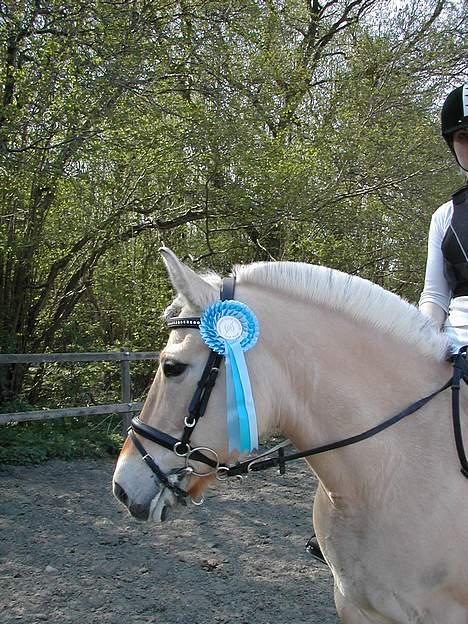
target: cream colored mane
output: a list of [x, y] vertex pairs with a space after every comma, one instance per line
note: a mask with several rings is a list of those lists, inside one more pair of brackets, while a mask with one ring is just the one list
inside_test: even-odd
[[283, 262], [261, 262], [248, 265], [237, 265], [233, 271], [239, 284], [253, 284], [269, 288], [340, 311], [357, 320], [362, 321], [418, 349], [423, 355], [431, 355], [441, 360], [446, 358], [448, 350], [448, 341], [445, 336], [437, 331], [432, 321], [420, 313], [416, 307], [394, 294], [367, 280], [325, 267], [303, 263]]
[[[447, 338], [438, 331], [431, 320], [419, 312], [417, 308], [400, 297], [365, 279], [322, 266], [292, 262], [260, 262], [247, 265], [237, 265], [232, 269], [238, 284], [251, 284], [277, 291], [339, 311], [356, 320], [367, 324], [415, 348], [423, 355], [435, 357], [440, 360], [446, 359], [450, 347]], [[163, 314], [166, 320], [179, 314], [183, 306], [185, 297], [179, 294]], [[218, 289], [221, 284], [221, 278], [215, 273], [211, 272], [200, 276]], [[212, 302], [207, 300], [203, 308]]]

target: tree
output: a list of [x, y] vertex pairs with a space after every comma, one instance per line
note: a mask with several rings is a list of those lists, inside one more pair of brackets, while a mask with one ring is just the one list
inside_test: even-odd
[[[419, 289], [429, 214], [456, 184], [443, 143], [439, 140], [436, 119], [443, 93], [467, 74], [466, 9], [447, 0], [419, 0], [396, 9], [375, 0], [266, 0], [238, 1], [182, 0], [172, 3], [149, 0], [125, 0], [117, 4], [85, 0], [25, 0], [0, 4], [1, 87], [0, 136], [0, 220], [0, 346], [7, 351], [33, 351], [132, 344], [141, 346], [162, 330], [157, 311], [169, 297], [156, 250], [163, 240], [195, 265], [227, 272], [233, 263], [261, 259], [295, 259], [322, 263], [371, 278], [414, 300]], [[0, 402], [16, 397], [23, 383], [25, 370], [13, 366], [0, 374]]]
[[[96, 157], [105, 158], [99, 144], [102, 137], [122, 114], [123, 102], [149, 82], [153, 84], [164, 78], [157, 63], [150, 67], [146, 61], [150, 51], [164, 58], [166, 41], [171, 37], [173, 15], [164, 13], [164, 3], [146, 2], [127, 2], [117, 5], [87, 1], [25, 1], [1, 4], [2, 84], [2, 110], [0, 116], [0, 141], [2, 170], [1, 203], [2, 235], [0, 241], [0, 343], [3, 349], [14, 351], [44, 350], [52, 345], [57, 330], [62, 327], [86, 291], [99, 260], [116, 244], [122, 244], [150, 227], [168, 227], [196, 218], [196, 214], [175, 217], [175, 221], [150, 223], [143, 220], [129, 225], [126, 221], [128, 188], [115, 206], [109, 193], [103, 206], [94, 207], [93, 171], [88, 167]], [[0, 377], [1, 396], [4, 400], [15, 395], [22, 384], [24, 367], [8, 367]], [[73, 192], [86, 193], [78, 199]], [[127, 125], [131, 111], [126, 109]]]

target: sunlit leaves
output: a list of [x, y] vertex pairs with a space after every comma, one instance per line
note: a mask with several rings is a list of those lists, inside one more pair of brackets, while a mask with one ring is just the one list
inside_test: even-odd
[[157, 249], [163, 241], [196, 267], [229, 271], [232, 263], [261, 259], [293, 259], [322, 263], [371, 278], [415, 301], [421, 285], [428, 222], [431, 213], [458, 183], [438, 130], [438, 108], [452, 83], [462, 82], [467, 70], [466, 20], [461, 3], [423, 1], [403, 3], [340, 0], [321, 5], [300, 0], [273, 1], [142, 0], [113, 3], [94, 0], [27, 0], [3, 3], [0, 13], [1, 79], [0, 142], [0, 330], [2, 343], [16, 350], [61, 350], [126, 344], [152, 349], [163, 334], [159, 313], [171, 297]]

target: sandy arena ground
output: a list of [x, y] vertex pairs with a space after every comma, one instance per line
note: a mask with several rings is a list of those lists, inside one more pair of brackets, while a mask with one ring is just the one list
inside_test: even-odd
[[273, 470], [250, 476], [240, 485], [222, 483], [209, 491], [205, 505], [199, 508], [189, 505], [180, 516], [161, 525], [141, 524], [131, 518], [111, 495], [112, 461], [51, 461], [42, 465], [26, 467], [0, 465], [0, 624], [26, 623], [97, 624], [338, 624], [333, 599], [333, 582], [328, 568], [312, 559], [304, 547], [311, 530], [311, 512], [315, 479], [304, 463], [298, 462], [282, 477]]

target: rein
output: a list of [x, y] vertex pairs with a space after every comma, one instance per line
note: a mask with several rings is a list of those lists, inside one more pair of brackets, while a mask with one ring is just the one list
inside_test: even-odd
[[[278, 466], [283, 475], [287, 462], [316, 455], [349, 446], [370, 438], [419, 410], [439, 394], [451, 386], [452, 392], [452, 414], [454, 435], [457, 452], [461, 466], [461, 473], [468, 479], [468, 462], [464, 447], [461, 425], [459, 399], [461, 379], [468, 383], [468, 364], [466, 358], [467, 347], [463, 347], [453, 360], [454, 374], [441, 388], [411, 404], [397, 414], [361, 433], [338, 441], [285, 456], [283, 447], [290, 443], [286, 441], [254, 458], [230, 465], [220, 463], [216, 452], [208, 447], [191, 448], [189, 443], [193, 431], [199, 420], [204, 414], [222, 362], [223, 356], [211, 350], [208, 359], [189, 406], [188, 413], [184, 420], [184, 428], [182, 436], [178, 439], [141, 421], [138, 416], [132, 419], [129, 431], [129, 436], [145, 462], [163, 486], [171, 490], [179, 501], [189, 494], [170, 479], [173, 475], [179, 482], [186, 473], [202, 477], [214, 474], [218, 480], [224, 480], [230, 477], [236, 477]], [[169, 475], [163, 472], [138, 439], [135, 434], [153, 442], [173, 452], [180, 457], [185, 458], [185, 467]], [[169, 329], [187, 328], [198, 329], [200, 325], [200, 317], [175, 317], [167, 321]], [[235, 282], [234, 278], [224, 278], [220, 293], [220, 300], [234, 299]], [[191, 460], [200, 462], [213, 469], [213, 472], [203, 473], [196, 472], [189, 462]], [[277, 456], [263, 459], [276, 452]]]

